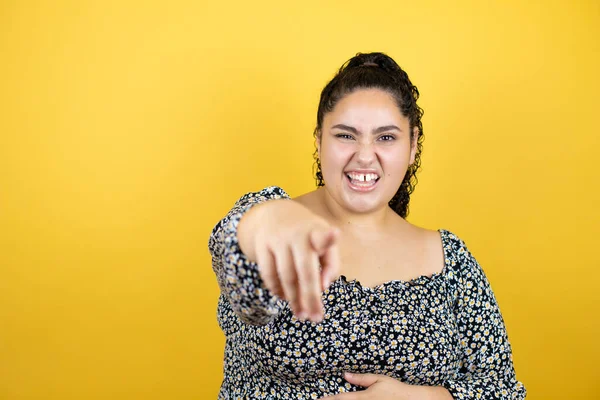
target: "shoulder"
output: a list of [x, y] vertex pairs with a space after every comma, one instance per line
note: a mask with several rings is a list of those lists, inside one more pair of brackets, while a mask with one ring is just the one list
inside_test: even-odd
[[443, 254], [443, 242], [440, 231], [417, 226], [409, 223], [410, 236], [416, 240], [414, 244], [417, 248], [423, 249], [424, 254], [428, 254], [436, 258], [440, 258]]
[[419, 275], [431, 276], [442, 273], [444, 267], [444, 251], [443, 242], [439, 231], [418, 226], [411, 223], [398, 216], [397, 219], [399, 221], [395, 234], [403, 244], [402, 246], [404, 250], [413, 253], [413, 262], [420, 267]]
[[454, 280], [461, 284], [465, 284], [470, 281], [473, 282], [487, 282], [487, 278], [484, 271], [468, 247], [466, 241], [450, 230], [440, 229], [444, 250], [446, 274], [451, 280]]
[[294, 198], [292, 200], [302, 205], [314, 213], [324, 218], [327, 218], [327, 212], [326, 208], [324, 204], [323, 193], [323, 188], [318, 188]]
[[223, 228], [228, 226], [233, 229], [236, 228], [243, 214], [247, 212], [251, 208], [261, 203], [271, 200], [286, 198], [291, 198], [280, 186], [268, 186], [260, 190], [256, 191], [247, 192], [239, 197], [227, 214], [218, 221], [214, 227], [211, 234], [211, 238], [217, 235]]
[[466, 243], [463, 239], [453, 232], [446, 229], [438, 229], [444, 250], [446, 256], [451, 256], [458, 259], [464, 258], [465, 255], [470, 254], [469, 250]]

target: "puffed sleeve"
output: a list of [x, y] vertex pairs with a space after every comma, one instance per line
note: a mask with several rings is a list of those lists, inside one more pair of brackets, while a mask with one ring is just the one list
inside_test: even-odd
[[519, 400], [526, 398], [526, 390], [523, 384], [516, 379], [511, 348], [503, 318], [490, 284], [482, 268], [460, 238], [451, 234], [453, 251], [456, 257], [456, 292], [455, 313], [458, 324], [461, 363], [459, 368], [451, 379], [442, 384], [450, 392], [454, 399]]
[[270, 186], [258, 192], [250, 192], [241, 197], [223, 219], [216, 224], [209, 239], [209, 248], [212, 258], [212, 266], [222, 293], [241, 320], [251, 325], [265, 325], [278, 314], [280, 309], [284, 306], [283, 301], [273, 295], [265, 288], [259, 275], [257, 264], [249, 260], [240, 249], [237, 234], [237, 227], [243, 215], [252, 207], [269, 200], [290, 198], [284, 190], [275, 186]]

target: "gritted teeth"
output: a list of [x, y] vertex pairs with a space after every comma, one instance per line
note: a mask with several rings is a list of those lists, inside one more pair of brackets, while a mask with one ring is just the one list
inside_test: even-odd
[[349, 172], [351, 173], [347, 173], [348, 178], [355, 181], [366, 182], [375, 181], [379, 179], [379, 175], [372, 173], [363, 174], [361, 173]]

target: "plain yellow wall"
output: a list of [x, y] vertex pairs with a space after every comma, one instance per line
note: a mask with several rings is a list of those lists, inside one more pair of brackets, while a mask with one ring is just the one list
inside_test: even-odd
[[320, 90], [338, 67], [358, 51], [384, 51], [395, 58], [422, 92], [425, 138], [422, 173], [412, 203], [411, 221], [432, 228], [447, 228], [462, 236], [488, 273], [508, 326], [518, 377], [527, 385], [531, 399], [600, 399], [599, 227], [600, 7], [598, 1], [380, 1], [265, 2], [15, 1], [0, 2], [0, 399], [215, 399], [220, 385], [224, 339], [216, 323], [217, 286], [206, 245], [211, 228], [242, 193], [276, 183], [295, 196], [312, 189], [312, 134]]

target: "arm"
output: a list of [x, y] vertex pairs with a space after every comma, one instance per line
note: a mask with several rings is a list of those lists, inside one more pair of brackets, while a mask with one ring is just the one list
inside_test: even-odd
[[462, 362], [459, 370], [452, 379], [446, 381], [443, 385], [455, 399], [483, 399], [520, 400], [525, 398], [526, 392], [524, 385], [516, 379], [513, 363], [511, 346], [509, 342], [503, 318], [491, 287], [483, 270], [467, 248], [463, 241], [458, 239], [453, 243], [459, 271], [455, 276], [458, 294], [455, 309], [458, 325]]
[[283, 305], [282, 301], [265, 289], [259, 274], [257, 264], [253, 262], [241, 251], [238, 236], [238, 225], [243, 215], [254, 206], [270, 200], [281, 199], [289, 199], [287, 193], [279, 187], [268, 187], [258, 192], [248, 193], [240, 198], [226, 216], [216, 224], [209, 239], [209, 248], [212, 258], [212, 265], [222, 293], [227, 299], [236, 313], [244, 322], [255, 325], [265, 325], [278, 314]]

